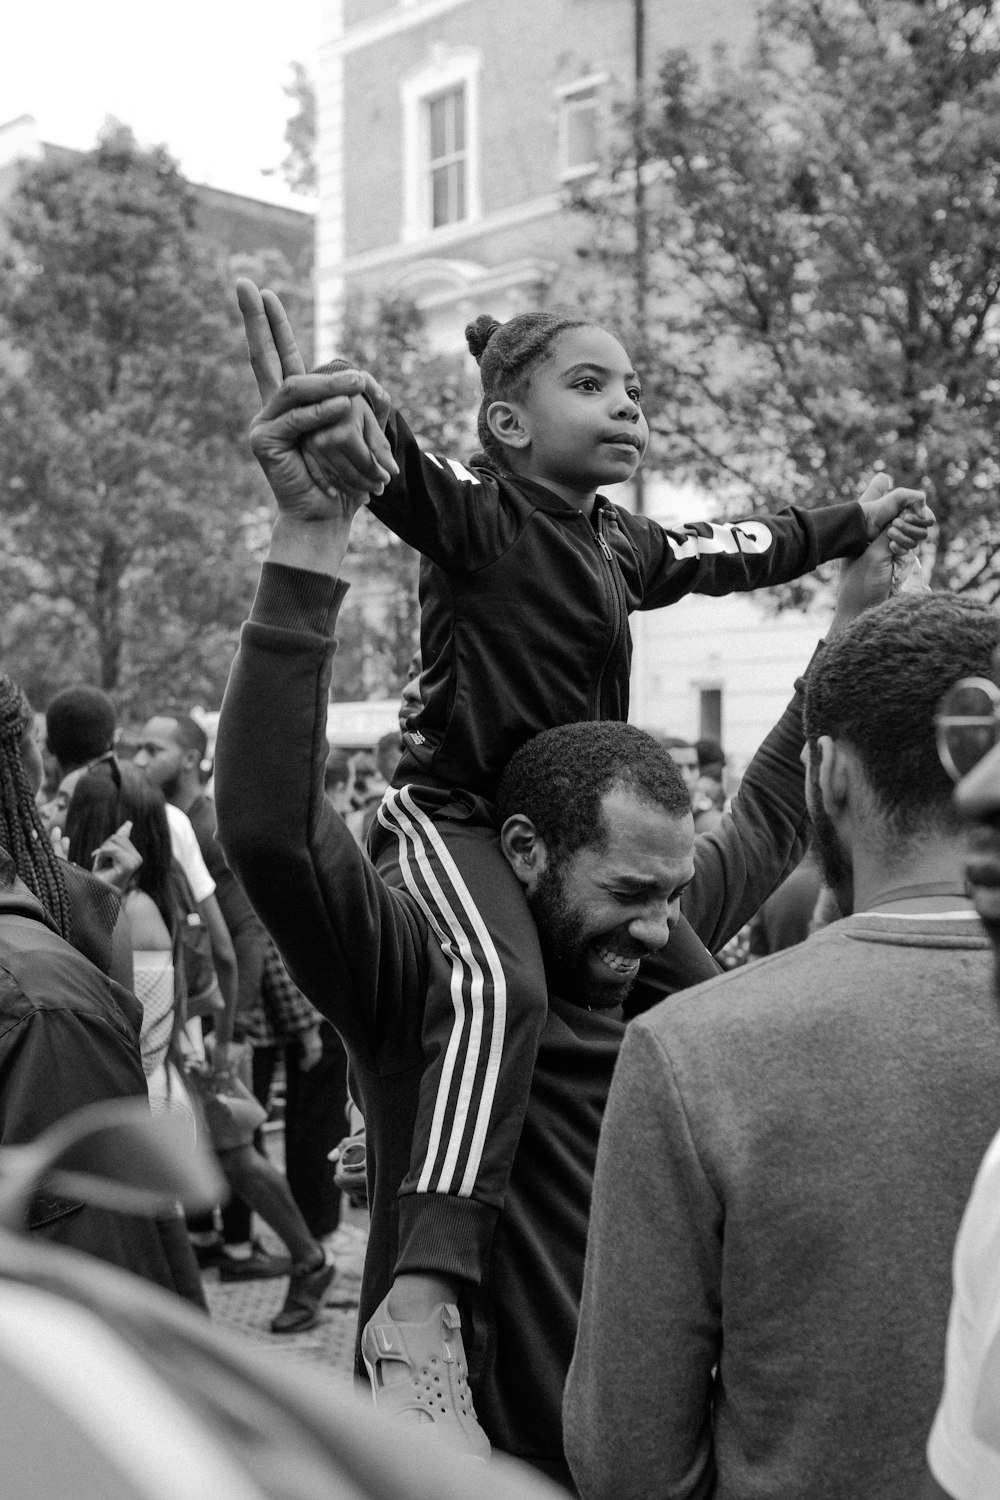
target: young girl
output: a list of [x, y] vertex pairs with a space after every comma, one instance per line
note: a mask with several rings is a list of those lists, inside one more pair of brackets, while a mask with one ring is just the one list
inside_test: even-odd
[[[463, 1367], [457, 1302], [462, 1284], [487, 1279], [490, 1244], [519, 1137], [547, 998], [543, 958], [523, 892], [500, 850], [491, 805], [501, 773], [515, 750], [543, 729], [586, 719], [627, 719], [631, 611], [669, 605], [690, 592], [725, 594], [789, 581], [830, 558], [855, 554], [922, 496], [873, 485], [860, 502], [721, 525], [696, 523], [672, 531], [606, 500], [599, 488], [632, 478], [649, 440], [637, 377], [620, 342], [585, 319], [531, 311], [502, 324], [483, 316], [467, 328], [468, 342], [482, 369], [481, 455], [469, 468], [423, 451], [395, 411], [384, 427], [391, 459], [365, 403], [355, 399], [353, 426], [304, 444], [308, 464], [330, 487], [372, 489], [371, 511], [422, 554], [419, 702], [404, 720], [402, 759], [372, 831], [371, 852], [384, 878], [409, 890], [439, 934], [444, 962], [428, 988], [424, 1030], [426, 1063], [409, 1172], [400, 1192], [398, 1279], [363, 1333], [362, 1349], [379, 1406], [456, 1426], [459, 1443], [484, 1451], [463, 1379], [447, 1416], [421, 1398], [419, 1373], [433, 1359]], [[685, 956], [659, 988], [676, 990], [717, 972], [680, 927], [663, 957]], [[603, 1004], [620, 1005], [632, 976], [623, 956], [609, 951], [593, 966], [607, 988]], [[279, 302], [268, 293], [263, 304], [278, 348], [292, 339]], [[914, 517], [897, 521], [893, 534], [901, 549], [915, 544], [928, 523]]]

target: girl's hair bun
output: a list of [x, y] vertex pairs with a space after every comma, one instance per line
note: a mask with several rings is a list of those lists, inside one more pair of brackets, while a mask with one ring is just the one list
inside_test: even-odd
[[490, 339], [501, 326], [500, 322], [488, 314], [482, 314], [466, 326], [465, 335], [469, 350], [479, 363]]

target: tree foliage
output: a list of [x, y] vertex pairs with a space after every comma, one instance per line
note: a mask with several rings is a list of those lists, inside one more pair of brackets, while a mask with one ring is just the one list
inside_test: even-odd
[[[435, 353], [428, 339], [422, 314], [414, 302], [404, 295], [389, 293], [374, 299], [355, 298], [346, 307], [341, 344], [343, 355], [359, 367], [373, 371], [424, 446], [442, 455], [468, 458], [474, 440], [476, 385], [463, 358]], [[417, 592], [419, 557], [365, 511], [355, 524], [351, 553], [345, 571], [356, 580], [341, 616], [336, 693], [341, 700], [396, 696], [405, 681], [418, 643], [419, 607]]]
[[[745, 64], [719, 57], [707, 79], [682, 52], [666, 55], [647, 104], [645, 152], [659, 167], [649, 186], [649, 316], [645, 329], [630, 332], [645, 355], [656, 463], [667, 475], [705, 484], [727, 508], [830, 503], [856, 496], [862, 478], [882, 464], [902, 483], [924, 485], [939, 522], [935, 584], [1000, 597], [1000, 533], [995, 512], [1000, 473], [1000, 319], [1000, 24], [995, 5], [959, 0], [771, 0], [763, 6], [756, 52]], [[595, 223], [591, 259], [625, 328], [629, 328], [635, 229], [629, 174], [635, 143], [623, 148], [610, 187], [585, 204]]]
[[295, 60], [291, 63], [292, 79], [284, 88], [284, 94], [295, 104], [295, 110], [287, 121], [284, 134], [287, 151], [280, 167], [287, 184], [293, 191], [305, 195], [315, 195], [318, 190], [318, 174], [316, 156], [318, 121], [317, 100], [315, 86], [303, 64]]
[[97, 681], [137, 715], [168, 696], [216, 703], [224, 684], [239, 622], [248, 608], [266, 504], [244, 431], [254, 401], [229, 277], [220, 252], [201, 243], [194, 231], [191, 191], [164, 150], [140, 151], [128, 130], [112, 124], [92, 153], [27, 168], [8, 207], [0, 311], [0, 534], [3, 544], [0, 578], [5, 605], [0, 632], [4, 666], [23, 680], [39, 701], [69, 680]]

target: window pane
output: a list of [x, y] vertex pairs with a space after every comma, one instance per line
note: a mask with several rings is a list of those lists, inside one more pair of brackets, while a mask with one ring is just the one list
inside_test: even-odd
[[700, 724], [699, 737], [713, 739], [722, 743], [722, 725], [723, 709], [721, 689], [701, 689], [700, 694], [700, 711], [699, 718]]
[[436, 228], [463, 220], [466, 215], [466, 175], [464, 159], [434, 169], [431, 173], [432, 227]]
[[465, 134], [465, 91], [464, 86], [459, 86], [450, 96], [452, 103], [452, 144], [451, 149], [457, 152], [464, 151], [466, 143]]
[[453, 164], [452, 168], [454, 189], [453, 193], [454, 209], [454, 217], [453, 222], [464, 220], [466, 216], [466, 163], [464, 157]]
[[596, 100], [592, 98], [572, 98], [566, 102], [566, 168], [586, 166], [596, 161], [598, 153], [598, 117]]
[[446, 126], [447, 94], [430, 101], [428, 105], [429, 121], [429, 155], [432, 162], [440, 159], [448, 153], [446, 141]]
[[428, 136], [429, 158], [431, 163], [465, 149], [465, 91], [463, 85], [428, 101]]

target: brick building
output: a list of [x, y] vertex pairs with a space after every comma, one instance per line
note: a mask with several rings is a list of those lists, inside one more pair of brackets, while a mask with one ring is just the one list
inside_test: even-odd
[[[419, 301], [437, 338], [448, 348], [461, 348], [461, 331], [469, 312], [487, 308], [503, 318], [544, 292], [559, 262], [568, 256], [581, 225], [565, 211], [566, 189], [593, 173], [614, 129], [616, 107], [631, 100], [635, 85], [635, 0], [325, 0], [318, 76], [320, 205], [317, 250], [317, 323], [320, 354], [333, 349], [344, 293], [403, 288]], [[737, 49], [750, 37], [755, 0], [645, 0], [646, 76], [651, 78], [657, 57], [671, 47], [684, 47], [704, 61], [718, 42]]]

